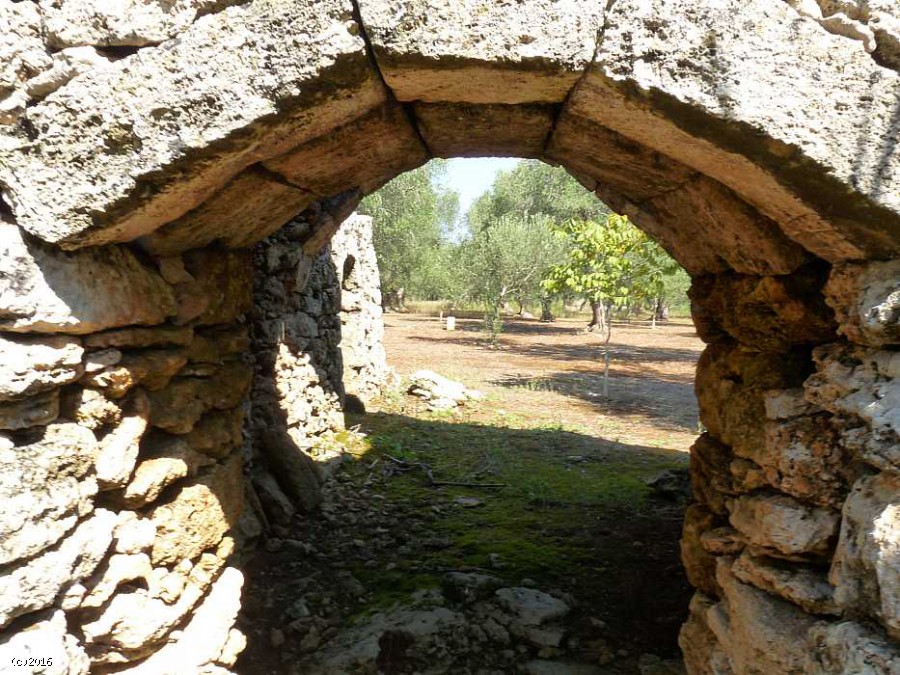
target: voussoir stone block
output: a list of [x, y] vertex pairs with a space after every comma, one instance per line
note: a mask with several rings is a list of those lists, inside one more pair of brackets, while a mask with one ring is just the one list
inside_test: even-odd
[[364, 0], [359, 3], [363, 25], [387, 84], [401, 101], [452, 102], [513, 104], [520, 103], [561, 102], [591, 60], [603, 16], [603, 3], [586, 0], [540, 0], [524, 3], [507, 0], [425, 0]]
[[900, 84], [899, 73], [878, 66], [858, 41], [827, 33], [814, 21], [800, 20], [787, 3], [764, 0], [678, 0], [661, 4], [634, 0], [618, 0], [608, 10], [598, 52], [588, 76], [579, 83], [567, 107], [570, 112], [591, 119], [718, 180], [779, 225], [789, 237], [829, 261], [896, 255], [900, 248], [900, 154], [890, 151], [895, 137], [895, 107]]
[[[392, 104], [377, 109], [348, 124], [297, 148], [286, 154], [266, 161], [265, 167], [320, 197], [331, 197], [351, 188], [359, 188], [363, 194], [372, 192], [395, 176], [419, 166], [430, 158], [402, 106]], [[296, 215], [301, 209], [290, 215]]]
[[257, 0], [202, 17], [175, 39], [83, 74], [26, 111], [22, 127], [35, 131], [30, 137], [21, 131], [0, 161], [0, 184], [20, 226], [42, 239], [70, 248], [131, 240], [177, 218], [207, 199], [246, 166], [315, 138], [385, 102], [385, 88], [369, 62], [349, 0], [315, 0], [308, 2]]
[[22, 230], [0, 218], [0, 330], [19, 332], [59, 332], [83, 334], [126, 325], [162, 323], [176, 311], [171, 287], [162, 279], [155, 268], [140, 259], [127, 247], [111, 246], [75, 252], [65, 252], [24, 236]]

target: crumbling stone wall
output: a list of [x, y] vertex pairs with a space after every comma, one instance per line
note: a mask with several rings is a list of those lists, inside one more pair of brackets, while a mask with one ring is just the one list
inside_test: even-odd
[[384, 331], [380, 278], [373, 241], [372, 217], [355, 214], [343, 222], [330, 243], [330, 257], [339, 278], [341, 334], [340, 355], [343, 362], [343, 381], [346, 397], [359, 407], [363, 408], [381, 393], [393, 376], [388, 366], [383, 343]]
[[[897, 598], [897, 260], [900, 255], [900, 156], [896, 142], [900, 79], [890, 48], [896, 10], [887, 3], [774, 3], [761, 0], [438, 2], [320, 0], [130, 4], [0, 1], [0, 249], [0, 663], [25, 653], [56, 656], [52, 672], [221, 672], [232, 664], [243, 639], [232, 628], [242, 582], [231, 557], [245, 495], [265, 515], [254, 462], [249, 483], [241, 468], [255, 446], [266, 463], [266, 441], [294, 449], [304, 431], [242, 434], [246, 392], [278, 373], [277, 363], [250, 358], [250, 328], [291, 315], [253, 313], [252, 246], [308, 208], [304, 223], [285, 230], [310, 258], [325, 245], [356, 198], [431, 157], [479, 154], [536, 157], [564, 165], [588, 187], [660, 241], [694, 277], [695, 321], [709, 345], [698, 370], [698, 392], [706, 430], [693, 451], [695, 502], [686, 514], [684, 560], [698, 592], [681, 638], [690, 673], [889, 673], [898, 669]], [[288, 259], [273, 259], [271, 290], [297, 300]], [[310, 476], [300, 450], [275, 473]], [[283, 364], [298, 358], [287, 345]]]

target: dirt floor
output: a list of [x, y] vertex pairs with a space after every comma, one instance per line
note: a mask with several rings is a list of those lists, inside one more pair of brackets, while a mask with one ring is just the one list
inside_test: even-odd
[[[678, 545], [682, 509], [687, 499], [687, 451], [698, 429], [692, 374], [702, 346], [688, 320], [674, 321], [652, 329], [645, 322], [613, 326], [608, 396], [603, 395], [602, 343], [574, 319], [545, 324], [532, 320], [507, 319], [499, 348], [490, 348], [478, 320], [457, 319], [457, 330], [449, 333], [435, 317], [389, 314], [385, 316], [387, 358], [402, 380], [365, 414], [348, 416], [348, 427], [357, 431], [340, 438], [353, 455], [326, 484], [322, 512], [298, 518], [289, 531], [279, 531], [247, 567], [246, 602], [240, 626], [248, 636], [248, 648], [236, 667], [239, 673], [643, 673], [679, 673], [676, 638], [691, 592], [679, 563]], [[430, 369], [484, 393], [484, 398], [452, 411], [429, 411], [423, 401], [406, 394], [406, 378], [418, 369]], [[567, 612], [536, 629], [497, 598], [512, 590], [564, 603]], [[431, 632], [407, 625], [413, 618], [433, 624]]]

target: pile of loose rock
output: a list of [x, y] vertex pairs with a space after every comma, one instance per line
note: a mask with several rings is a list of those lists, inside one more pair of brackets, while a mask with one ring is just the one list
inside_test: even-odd
[[484, 395], [479, 391], [466, 388], [463, 384], [449, 379], [429, 370], [420, 370], [410, 375], [408, 393], [426, 400], [429, 410], [448, 410], [464, 405], [470, 401], [483, 399]]

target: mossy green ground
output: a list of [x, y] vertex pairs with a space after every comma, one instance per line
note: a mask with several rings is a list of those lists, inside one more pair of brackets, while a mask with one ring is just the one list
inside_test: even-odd
[[[512, 415], [500, 415], [492, 425], [468, 422], [471, 412], [482, 418], [490, 400], [460, 413], [432, 413], [399, 405], [399, 396], [390, 396], [381, 402], [382, 412], [348, 418], [348, 425], [357, 425], [367, 436], [352, 445], [358, 459], [344, 469], [360, 485], [378, 475], [377, 489], [387, 499], [403, 504], [410, 513], [427, 513], [431, 522], [427, 539], [413, 543], [413, 569], [388, 571], [359, 568], [354, 571], [373, 594], [370, 610], [401, 601], [415, 590], [437, 586], [447, 570], [484, 570], [500, 576], [513, 585], [530, 578], [539, 588], [558, 588], [572, 593], [590, 614], [620, 628], [624, 637], [633, 630], [648, 631], [663, 618], [666, 647], [674, 648], [673, 629], [681, 619], [687, 588], [678, 566], [677, 541], [681, 525], [678, 505], [661, 503], [651, 496], [646, 480], [664, 471], [687, 466], [685, 453], [613, 442], [537, 418], [527, 421]], [[470, 486], [433, 486], [425, 469], [439, 482], [466, 483]], [[473, 498], [479, 502], [459, 503], [458, 498]], [[641, 596], [651, 605], [641, 608]], [[475, 487], [495, 483], [503, 487]]]

